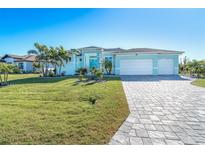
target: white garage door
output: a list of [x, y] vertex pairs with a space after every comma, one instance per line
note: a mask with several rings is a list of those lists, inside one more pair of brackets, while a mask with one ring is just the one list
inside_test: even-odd
[[152, 75], [153, 65], [153, 63], [151, 59], [146, 59], [142, 60], [121, 60], [120, 63], [120, 75]]
[[161, 75], [166, 75], [173, 74], [173, 72], [174, 68], [172, 67], [174, 67], [173, 62], [173, 60], [171, 59], [161, 59], [159, 60], [158, 61], [158, 74]]

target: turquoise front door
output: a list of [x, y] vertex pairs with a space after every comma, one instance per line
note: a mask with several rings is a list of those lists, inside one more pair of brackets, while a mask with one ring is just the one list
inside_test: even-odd
[[89, 59], [89, 68], [94, 68], [92, 67], [97, 68], [98, 66], [98, 64], [96, 56], [94, 59], [93, 57]]

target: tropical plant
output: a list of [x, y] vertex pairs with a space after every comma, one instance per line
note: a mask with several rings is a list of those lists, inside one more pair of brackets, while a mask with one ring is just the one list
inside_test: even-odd
[[[64, 63], [66, 63], [70, 60], [71, 56], [71, 53], [67, 52], [63, 47], [63, 46], [58, 47], [54, 48], [55, 47], [49, 47], [49, 48], [45, 45], [40, 45], [42, 44], [35, 43], [34, 45], [37, 49], [37, 53], [36, 60], [33, 64], [33, 66], [42, 70], [43, 77], [44, 76], [49, 76], [49, 69], [48, 71], [49, 66], [53, 66], [55, 71], [54, 76], [58, 74], [61, 75], [61, 69], [63, 65], [64, 67]], [[59, 67], [58, 72], [57, 71], [57, 67]]]
[[61, 61], [59, 54], [59, 53], [56, 48], [52, 47], [50, 47], [49, 50], [49, 55], [50, 63], [54, 68], [54, 75], [57, 75], [57, 67], [59, 64], [60, 59]]
[[108, 60], [104, 60], [103, 63], [103, 65], [105, 69], [107, 74], [111, 74], [112, 70], [112, 62]]
[[0, 64], [0, 85], [7, 85], [8, 83], [8, 77], [9, 73], [13, 73], [13, 72], [16, 68], [16, 66], [11, 64], [1, 63]]
[[93, 66], [90, 70], [91, 75], [95, 76], [97, 69], [94, 67]]
[[82, 73], [80, 74], [85, 75], [88, 73], [87, 68], [82, 68], [84, 67], [77, 69], [76, 72], [78, 74]]
[[17, 74], [23, 72], [17, 67], [19, 66], [13, 65], [13, 71], [12, 72]]
[[62, 66], [64, 66], [64, 63], [68, 63], [69, 61], [70, 59], [71, 61], [71, 53], [65, 50], [63, 46], [59, 46], [61, 47], [57, 47], [56, 49], [58, 52], [58, 62], [57, 63], [59, 67], [59, 74], [60, 76]]
[[37, 63], [33, 66], [35, 66], [35, 65], [41, 68], [42, 70], [42, 72], [43, 76], [47, 76], [48, 74], [48, 70], [50, 59], [49, 50], [47, 46], [46, 45], [42, 45], [38, 43], [36, 43], [33, 45], [37, 48], [38, 54], [37, 54], [35, 63]]
[[103, 78], [103, 71], [100, 69], [99, 69], [95, 72], [95, 76], [96, 76], [98, 80], [102, 80]]
[[75, 49], [71, 49], [71, 53], [76, 55], [79, 56], [81, 55], [81, 52], [79, 50]]
[[185, 59], [183, 61], [179, 66], [180, 73], [185, 74], [189, 74], [191, 76], [201, 77], [205, 77], [205, 60], [199, 60], [201, 61], [196, 60], [192, 60], [192, 61], [187, 60], [186, 56]]
[[79, 74], [78, 78], [81, 83], [82, 81], [84, 76], [81, 70], [79, 73]]
[[31, 50], [27, 51], [27, 54], [30, 55], [37, 55], [38, 53], [38, 51], [34, 50]]

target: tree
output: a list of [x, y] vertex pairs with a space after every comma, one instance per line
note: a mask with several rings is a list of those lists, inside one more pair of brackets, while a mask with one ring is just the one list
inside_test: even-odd
[[31, 50], [27, 51], [27, 54], [30, 55], [37, 55], [38, 53], [38, 51], [34, 50]]
[[187, 62], [186, 66], [187, 70], [187, 72], [189, 72], [191, 76], [194, 75], [196, 75], [198, 77], [202, 76], [202, 78], [205, 74], [205, 60], [197, 61], [198, 60], [194, 60]]
[[68, 63], [71, 58], [71, 53], [69, 53], [69, 52], [65, 50], [63, 46], [59, 46], [61, 47], [57, 47], [56, 49], [58, 52], [58, 63], [57, 61], [59, 68], [59, 72], [58, 72], [60, 76], [62, 66], [64, 66], [64, 62], [67, 63]]
[[77, 55], [77, 56], [81, 55], [81, 52], [79, 50], [75, 49], [71, 49], [71, 53]]
[[34, 45], [37, 49], [38, 55], [37, 53], [35, 64], [36, 62], [36, 65], [40, 67], [42, 70], [42, 72], [43, 76], [47, 76], [48, 74], [48, 69], [50, 61], [50, 55], [49, 51], [50, 52], [48, 47], [45, 45], [40, 45], [39, 43], [35, 43]]
[[103, 63], [103, 65], [107, 73], [107, 74], [111, 74], [112, 70], [112, 62], [108, 60], [104, 60]]
[[14, 65], [4, 63], [0, 63], [0, 85], [7, 85], [8, 83], [8, 74], [13, 72], [16, 68], [16, 66]]
[[49, 56], [51, 65], [54, 67], [55, 71], [55, 75], [57, 75], [57, 67], [60, 60], [59, 54], [57, 49], [53, 47], [50, 47], [49, 49], [49, 53], [50, 55]]
[[[36, 48], [38, 53], [37, 54], [35, 63], [32, 65], [35, 66], [37, 68], [41, 68], [43, 76], [48, 76], [48, 67], [52, 65], [55, 69], [55, 75], [59, 74], [60, 76], [62, 66], [69, 61], [71, 57], [71, 53], [67, 51], [63, 48], [63, 46], [58, 47], [54, 48], [55, 47], [49, 47], [49, 48], [45, 45], [40, 45], [42, 44], [35, 43], [34, 45]], [[57, 74], [57, 67], [59, 67], [59, 71]]]

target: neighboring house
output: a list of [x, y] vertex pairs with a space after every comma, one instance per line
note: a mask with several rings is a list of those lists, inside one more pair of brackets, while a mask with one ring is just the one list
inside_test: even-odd
[[5, 63], [17, 65], [19, 69], [25, 72], [30, 72], [34, 71], [33, 63], [35, 60], [36, 56], [34, 55], [27, 55], [23, 56], [8, 54], [4, 55], [1, 59], [1, 60], [7, 62]]
[[3, 63], [5, 62], [3, 59], [2, 60], [0, 56], [0, 62]]
[[73, 54], [71, 58], [71, 61], [64, 65], [61, 71], [68, 75], [73, 75], [77, 69], [83, 67], [89, 69], [93, 67], [98, 68], [102, 68], [102, 64], [103, 60], [108, 60], [112, 62], [113, 66], [112, 74], [119, 75], [163, 75], [178, 74], [179, 68], [178, 69], [179, 59], [179, 55], [183, 53], [182, 51], [177, 51], [157, 49], [145, 48], [135, 48], [126, 50], [121, 48], [104, 48], [91, 46], [88, 47], [77, 49], [81, 52], [77, 55]]

